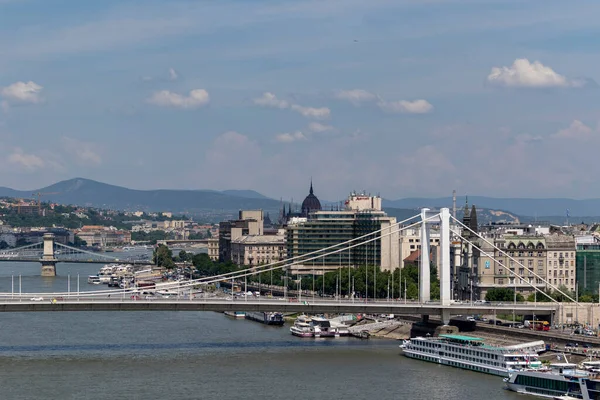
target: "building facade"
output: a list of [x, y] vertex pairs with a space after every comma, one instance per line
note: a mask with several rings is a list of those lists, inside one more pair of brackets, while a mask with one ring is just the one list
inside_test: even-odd
[[218, 261], [219, 259], [219, 239], [217, 238], [209, 238], [208, 241], [208, 254], [211, 260], [214, 261]]
[[249, 235], [262, 235], [264, 232], [264, 218], [262, 210], [244, 210], [239, 212], [239, 218], [235, 220], [220, 222], [219, 227], [219, 238], [218, 249], [220, 262], [233, 261], [231, 245], [232, 241], [242, 236]]
[[231, 243], [231, 247], [232, 261], [237, 264], [252, 267], [271, 263], [283, 260], [286, 254], [285, 245], [285, 238], [283, 230], [278, 235], [246, 235], [233, 239]]
[[[343, 267], [365, 265], [378, 265], [384, 270], [392, 270], [399, 267], [399, 235], [396, 225], [396, 218], [387, 216], [382, 210], [368, 208], [371, 204], [375, 204], [380, 208], [380, 203], [367, 201], [361, 207], [360, 203], [351, 209], [313, 212], [306, 218], [291, 219], [287, 226], [286, 236], [287, 246], [287, 258], [298, 258], [302, 261], [302, 257], [310, 253], [361, 237], [369, 239], [368, 235], [373, 233], [373, 241], [337, 253], [295, 264], [290, 267], [292, 274], [302, 274], [321, 273]], [[346, 204], [352, 204], [352, 194]], [[339, 248], [349, 247], [344, 245]]]
[[124, 230], [119, 230], [112, 228], [101, 226], [87, 225], [74, 232], [80, 238], [87, 243], [88, 246], [105, 247], [109, 247], [126, 245], [131, 243], [131, 232]]

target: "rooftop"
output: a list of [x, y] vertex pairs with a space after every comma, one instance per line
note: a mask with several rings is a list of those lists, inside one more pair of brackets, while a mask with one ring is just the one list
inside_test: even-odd
[[463, 335], [447, 334], [441, 334], [443, 335], [439, 335], [439, 336], [447, 339], [463, 341], [474, 342], [479, 342], [484, 340], [484, 339], [476, 337], [467, 336]]

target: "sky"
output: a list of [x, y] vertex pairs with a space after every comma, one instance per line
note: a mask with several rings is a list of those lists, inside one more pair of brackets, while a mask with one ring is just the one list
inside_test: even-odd
[[28, 190], [78, 176], [137, 189], [254, 189], [272, 198], [301, 199], [306, 195], [312, 177], [316, 196], [329, 200], [343, 199], [351, 190], [377, 193], [387, 199], [448, 196], [452, 193], [498, 197], [600, 197], [595, 170], [600, 140], [600, 25], [600, 1], [582, 0], [573, 3], [551, 0], [229, 0], [108, 0], [100, 1], [56, 0], [0, 0], [0, 186]]

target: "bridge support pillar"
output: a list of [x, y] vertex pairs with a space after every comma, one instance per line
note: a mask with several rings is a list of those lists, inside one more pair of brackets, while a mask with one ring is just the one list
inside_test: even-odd
[[448, 325], [450, 321], [450, 310], [448, 309], [442, 309], [440, 314], [442, 325]]
[[40, 260], [42, 267], [41, 272], [41, 276], [47, 276], [52, 277], [56, 276], [56, 263], [59, 261], [55, 258], [54, 251], [54, 235], [51, 233], [45, 233], [43, 237], [43, 254]]
[[440, 294], [440, 301], [442, 306], [450, 305], [451, 299], [451, 291], [450, 282], [451, 278], [450, 255], [450, 212], [449, 208], [442, 208], [440, 211], [440, 257], [439, 264]]
[[422, 219], [420, 236], [421, 248], [420, 254], [419, 275], [419, 302], [424, 303], [430, 300], [430, 244], [429, 225], [427, 221], [428, 216], [427, 213], [429, 209], [424, 207], [421, 211], [421, 221]]

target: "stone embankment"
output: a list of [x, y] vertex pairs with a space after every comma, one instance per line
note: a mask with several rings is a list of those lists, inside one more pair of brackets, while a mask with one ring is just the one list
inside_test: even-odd
[[390, 321], [373, 322], [363, 321], [349, 328], [349, 331], [354, 335], [359, 335], [363, 332], [368, 332], [369, 337], [399, 340], [410, 338], [411, 323], [410, 322], [395, 320], [388, 320]]

